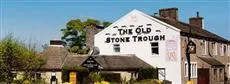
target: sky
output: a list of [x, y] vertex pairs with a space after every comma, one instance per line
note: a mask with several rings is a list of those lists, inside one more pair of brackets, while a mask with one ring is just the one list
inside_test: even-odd
[[62, 35], [60, 29], [65, 28], [66, 23], [71, 20], [76, 19], [83, 19], [91, 18], [96, 19], [102, 21], [108, 21], [113, 22], [117, 20], [121, 17], [134, 9], [136, 9], [148, 14], [158, 13], [159, 9], [175, 7], [178, 8], [179, 20], [183, 21], [188, 23], [188, 19], [191, 17], [196, 16], [196, 12], [199, 11], [200, 16], [204, 17], [204, 23], [205, 29], [210, 31], [226, 39], [230, 40], [230, 0], [0, 0], [0, 39], [1, 39], [10, 34], [13, 34], [15, 38], [23, 41], [35, 43], [40, 47], [44, 44], [49, 44], [50, 39], [60, 39]]

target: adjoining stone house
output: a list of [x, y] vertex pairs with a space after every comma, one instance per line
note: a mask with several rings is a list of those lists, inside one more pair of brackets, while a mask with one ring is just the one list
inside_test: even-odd
[[[115, 73], [120, 76], [120, 79], [126, 79], [126, 81], [130, 80], [132, 78], [136, 79], [138, 75], [137, 72], [140, 68], [152, 68], [152, 66], [146, 63], [134, 55], [129, 54], [125, 55], [112, 55], [114, 56], [108, 55], [92, 55], [94, 56], [86, 55], [80, 55], [73, 53], [68, 52], [68, 51], [63, 45], [62, 47], [62, 42], [59, 40], [51, 40], [50, 45], [42, 52], [40, 54], [45, 57], [46, 61], [45, 65], [43, 65], [39, 72], [41, 77], [39, 78], [43, 78], [45, 79], [47, 83], [51, 83], [51, 81], [52, 77], [56, 78], [57, 84], [61, 84], [63, 83], [62, 78], [62, 68], [65, 66], [69, 66], [73, 67], [82, 66], [84, 67], [85, 62], [90, 61], [92, 61], [88, 59], [94, 59], [96, 63], [93, 65], [97, 64], [98, 72], [103, 73]], [[77, 71], [75, 75], [76, 77], [74, 80], [78, 81], [83, 81], [81, 80], [77, 80], [77, 73]], [[75, 84], [77, 83], [72, 83]]]
[[[190, 55], [191, 59], [191, 76], [195, 83], [204, 84], [224, 84], [224, 80], [225, 81], [229, 80], [230, 76], [229, 66], [230, 60], [230, 41], [219, 36], [204, 29], [204, 24], [203, 17], [200, 17], [198, 12], [196, 17], [193, 17], [189, 18], [189, 24], [187, 23], [181, 22], [177, 20], [179, 19], [174, 19], [174, 17], [178, 18], [177, 15], [177, 9], [174, 8], [170, 9], [164, 9], [160, 10], [160, 17], [152, 16], [171, 25], [182, 30], [180, 33], [181, 35], [181, 42], [182, 68], [182, 74], [183, 76], [187, 76], [187, 68], [186, 51], [186, 46], [188, 42], [188, 35], [190, 36], [192, 41], [195, 42], [196, 46], [196, 54], [192, 54]], [[185, 80], [187, 80], [187, 77], [182, 77], [182, 81], [183, 79], [185, 84]], [[170, 11], [171, 16], [167, 14]]]
[[193, 80], [195, 84], [222, 84], [226, 83], [230, 78], [230, 65], [229, 67], [230, 59], [230, 41], [211, 32], [207, 31], [203, 25], [204, 25], [203, 17], [200, 17], [198, 12], [196, 17], [189, 18], [189, 23], [186, 23], [179, 21], [178, 8], [168, 8], [159, 10], [159, 16], [153, 15], [149, 15], [137, 10], [133, 10], [116, 21], [108, 27], [96, 34], [95, 37], [94, 43], [100, 50], [100, 55], [108, 55], [131, 54], [135, 54], [136, 56], [154, 67], [162, 68], [164, 72], [163, 75], [158, 75], [163, 78], [158, 79], [164, 79], [172, 81], [173, 84], [186, 84], [188, 77], [186, 54], [186, 49], [188, 41], [188, 35], [190, 38], [196, 45], [196, 54], [191, 54], [191, 80]]

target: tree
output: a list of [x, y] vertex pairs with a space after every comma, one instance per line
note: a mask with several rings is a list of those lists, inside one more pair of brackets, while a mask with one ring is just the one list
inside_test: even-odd
[[1, 40], [0, 41], [0, 77], [0, 82], [4, 82], [8, 84], [11, 84], [13, 80], [14, 76], [14, 73], [17, 71], [24, 71], [25, 75], [24, 78], [28, 80], [31, 79], [32, 70], [33, 71], [39, 69], [40, 67], [44, 62], [42, 57], [37, 55], [35, 48], [35, 46], [26, 46], [26, 44], [18, 41], [19, 40], [14, 39], [12, 35], [10, 35]]
[[[65, 46], [70, 50], [68, 51], [80, 54], [86, 54], [89, 49], [89, 48], [86, 47], [86, 28], [101, 27], [99, 28], [104, 27], [106, 27], [110, 25], [112, 23], [108, 22], [101, 22], [97, 20], [92, 19], [88, 19], [85, 21], [83, 21], [79, 19], [74, 19], [76, 20], [71, 20], [66, 24], [66, 28], [62, 29], [61, 30], [63, 34], [62, 39], [65, 43], [66, 44]], [[102, 25], [104, 26], [101, 26]]]

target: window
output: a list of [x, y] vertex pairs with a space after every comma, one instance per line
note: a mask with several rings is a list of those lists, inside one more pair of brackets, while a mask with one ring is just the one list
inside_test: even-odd
[[151, 51], [153, 55], [158, 55], [159, 53], [159, 43], [158, 42], [155, 42], [151, 43]]
[[41, 79], [41, 73], [39, 72], [36, 73], [36, 78], [39, 79]]
[[214, 75], [213, 79], [216, 80], [217, 80], [217, 69], [214, 69], [213, 73]]
[[228, 56], [230, 56], [230, 45], [228, 45]]
[[218, 56], [217, 52], [217, 43], [215, 43], [215, 52], [214, 50], [216, 56], [217, 54]]
[[41, 79], [41, 72], [35, 72], [31, 74], [31, 77], [34, 79]]
[[120, 44], [114, 44], [114, 52], [120, 52]]
[[219, 80], [223, 80], [223, 76], [224, 72], [223, 74], [223, 69], [219, 69]]
[[217, 44], [218, 43], [214, 42], [212, 44], [212, 51], [213, 55], [217, 55]]
[[222, 44], [221, 47], [221, 56], [224, 56], [224, 44]]
[[224, 49], [223, 50], [223, 54], [224, 56], [227, 55], [227, 46], [225, 45], [223, 45]]
[[188, 75], [188, 65], [189, 64], [185, 63], [185, 69], [184, 70], [185, 74], [184, 72], [186, 78]]
[[[191, 67], [190, 65], [191, 69], [190, 73], [191, 71], [191, 78], [196, 78], [197, 76], [197, 63], [195, 62], [191, 62]], [[188, 65], [186, 61], [185, 63], [185, 70], [184, 68], [185, 72], [185, 76], [188, 77]]]
[[56, 72], [51, 72], [51, 76], [56, 76]]
[[228, 77], [230, 77], [230, 63], [228, 63], [227, 66], [227, 71], [226, 72], [228, 73]]
[[203, 40], [201, 43], [202, 50], [202, 54], [205, 55], [207, 54], [207, 41]]
[[220, 42], [217, 46], [217, 51], [218, 55], [221, 55], [221, 46]]

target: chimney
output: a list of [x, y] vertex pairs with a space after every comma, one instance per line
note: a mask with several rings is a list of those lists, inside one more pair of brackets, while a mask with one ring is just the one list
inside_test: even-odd
[[192, 25], [196, 26], [202, 29], [203, 29], [203, 17], [201, 17], [199, 16], [199, 12], [197, 12], [197, 16], [195, 17], [193, 17], [189, 18], [189, 24]]
[[178, 8], [167, 8], [165, 9], [160, 9], [159, 12], [160, 17], [172, 20], [178, 21], [178, 12], [177, 14]]
[[58, 46], [63, 47], [63, 43], [65, 43], [61, 40], [50, 40], [50, 45], [53, 46]]

